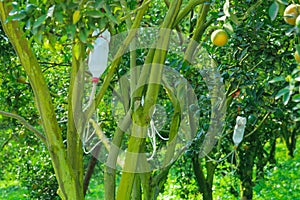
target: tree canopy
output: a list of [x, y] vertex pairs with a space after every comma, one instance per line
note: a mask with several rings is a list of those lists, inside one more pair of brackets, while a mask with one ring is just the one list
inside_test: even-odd
[[[198, 0], [140, 0], [118, 1], [112, 0], [64, 1], [20, 1], [2, 0], [0, 4], [1, 27], [0, 32], [0, 84], [1, 166], [4, 170], [0, 174], [2, 180], [18, 179], [28, 188], [30, 198], [52, 199], [56, 198], [78, 200], [88, 198], [92, 190], [91, 184], [98, 186], [103, 199], [157, 199], [165, 197], [168, 190], [172, 190], [175, 199], [213, 199], [214, 189], [222, 176], [230, 176], [234, 181], [225, 188], [232, 196], [244, 199], [254, 199], [253, 191], [266, 176], [267, 169], [277, 165], [276, 152], [283, 141], [291, 158], [295, 156], [300, 117], [300, 82], [299, 51], [300, 20], [297, 8], [293, 1], [279, 0], [260, 1]], [[108, 65], [100, 77], [94, 77], [89, 66], [90, 55], [96, 48], [97, 41], [109, 42], [109, 53], [98, 55], [100, 60], [108, 58]], [[176, 177], [181, 191], [172, 188], [172, 178]], [[109, 40], [104, 34], [110, 33]], [[95, 183], [96, 177], [102, 180]]]

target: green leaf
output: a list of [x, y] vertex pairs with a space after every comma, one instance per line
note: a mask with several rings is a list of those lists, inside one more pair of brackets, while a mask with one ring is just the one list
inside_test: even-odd
[[84, 29], [82, 30], [80, 30], [79, 33], [79, 39], [84, 43], [88, 42], [87, 41], [88, 33], [88, 31]]
[[54, 14], [54, 16], [57, 20], [58, 22], [63, 23], [63, 16], [62, 11], [56, 11]]
[[109, 7], [107, 6], [105, 6], [103, 7], [105, 11], [105, 15], [107, 16], [110, 21], [116, 24], [118, 24], [118, 20], [117, 19], [111, 12]]
[[73, 51], [74, 56], [78, 61], [80, 54], [80, 45], [77, 43], [76, 43], [73, 48], [74, 48]]
[[48, 8], [47, 17], [52, 17], [54, 12], [55, 6], [54, 4], [53, 7], [52, 5], [49, 9]]
[[47, 16], [48, 15], [43, 15], [41, 16], [35, 20], [34, 24], [33, 25], [33, 29], [38, 28], [41, 24], [42, 26], [42, 23], [46, 20]]
[[296, 46], [296, 50], [300, 56], [300, 44], [297, 44]]
[[70, 38], [74, 38], [76, 31], [76, 27], [73, 23], [72, 25], [68, 25], [66, 28], [67, 33], [72, 37]]
[[281, 76], [280, 76], [278, 77], [277, 77], [269, 81], [269, 83], [273, 83], [278, 82], [285, 81], [285, 78]]
[[286, 105], [287, 105], [287, 104], [289, 101], [292, 93], [290, 92], [286, 93], [284, 93], [283, 96], [283, 104]]
[[88, 11], [86, 12], [87, 16], [89, 16], [93, 18], [100, 18], [105, 16], [106, 15], [102, 12], [97, 10], [90, 10], [92, 11]]
[[299, 71], [300, 73], [300, 69], [299, 68], [295, 68], [292, 73], [292, 75], [297, 74]]
[[[293, 107], [293, 110], [297, 110], [300, 109], [300, 103], [298, 103], [298, 105], [297, 103], [295, 107]], [[299, 115], [300, 113], [299, 114], [300, 111], [298, 111]]]
[[295, 94], [297, 95], [293, 95], [292, 100], [292, 101], [296, 102], [300, 102], [300, 94]]
[[231, 24], [229, 23], [231, 22], [228, 22], [223, 25], [223, 26], [226, 30], [228, 33], [233, 34], [234, 32], [234, 30]]
[[245, 48], [239, 56], [238, 59], [239, 61], [243, 59], [244, 57], [248, 52], [249, 46]]
[[279, 9], [279, 4], [275, 1], [274, 1], [269, 8], [269, 15], [271, 19], [271, 21], [274, 21], [278, 13]]
[[291, 92], [290, 91], [288, 87], [286, 87], [282, 89], [276, 94], [275, 99], [279, 99], [279, 98], [287, 93]]
[[27, 13], [28, 14], [32, 14], [30, 13], [34, 12], [34, 10], [38, 7], [36, 5], [32, 4], [27, 4], [25, 10]]
[[[41, 33], [37, 31], [34, 35], [34, 39], [36, 43], [37, 42], [39, 44], [41, 44], [42, 38], [42, 34]], [[36, 29], [35, 28], [35, 30], [36, 30]]]
[[290, 4], [286, 1], [284, 0], [276, 0], [277, 2], [283, 5], [288, 5]]
[[26, 13], [24, 12], [19, 12], [19, 13], [13, 16], [12, 20], [21, 21], [21, 20], [26, 18]]
[[80, 20], [81, 16], [80, 10], [76, 10], [73, 14], [73, 24], [75, 24]]
[[27, 20], [25, 27], [26, 30], [30, 30], [31, 28], [31, 20], [29, 20], [31, 19]]
[[299, 76], [294, 79], [299, 82], [300, 82], [300, 76]]

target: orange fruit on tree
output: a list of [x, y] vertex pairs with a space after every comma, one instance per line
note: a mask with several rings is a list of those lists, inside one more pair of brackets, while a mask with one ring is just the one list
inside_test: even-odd
[[27, 83], [26, 80], [27, 79], [23, 76], [20, 76], [17, 78], [17, 82], [25, 84]]
[[299, 56], [297, 49], [294, 54], [294, 57], [298, 64], [299, 62], [300, 64], [300, 54]]
[[284, 14], [284, 18], [285, 22], [291, 25], [295, 25], [296, 18], [297, 18], [300, 13], [300, 5], [296, 4], [292, 4], [290, 5], [285, 9]]
[[228, 35], [225, 30], [221, 29], [218, 29], [214, 31], [211, 36], [211, 40], [214, 45], [219, 46], [225, 46], [223, 45], [227, 44], [229, 38]]

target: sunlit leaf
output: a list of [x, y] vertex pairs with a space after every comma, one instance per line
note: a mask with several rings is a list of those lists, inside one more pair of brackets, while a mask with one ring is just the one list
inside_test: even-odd
[[92, 11], [88, 11], [86, 12], [87, 16], [89, 16], [93, 18], [100, 18], [106, 15], [102, 12], [97, 10], [90, 10]]
[[54, 17], [58, 20], [57, 21], [61, 23], [63, 22], [63, 15], [61, 11], [57, 11], [54, 13]]
[[25, 10], [28, 14], [32, 13], [37, 7], [36, 5], [32, 4], [27, 4]]
[[275, 99], [279, 99], [279, 98], [287, 93], [291, 92], [290, 91], [288, 87], [286, 87], [282, 89], [276, 94]]
[[278, 77], [277, 77], [269, 81], [269, 83], [273, 83], [278, 82], [285, 81], [285, 78], [281, 76], [280, 76]]
[[286, 105], [287, 105], [287, 104], [289, 101], [291, 96], [291, 92], [287, 92], [289, 93], [284, 93], [283, 96], [283, 104]]
[[38, 28], [41, 24], [42, 26], [42, 23], [46, 20], [47, 16], [48, 15], [43, 15], [41, 16], [35, 20], [35, 22], [33, 24], [33, 29]]
[[52, 5], [49, 9], [48, 8], [47, 17], [52, 17], [54, 12], [55, 6], [54, 4], [53, 7]]
[[80, 30], [79, 33], [79, 39], [84, 43], [88, 42], [87, 41], [88, 33], [88, 31], [84, 30]]
[[76, 43], [73, 48], [73, 54], [78, 61], [80, 54], [80, 45], [77, 43]]
[[297, 95], [293, 95], [292, 100], [292, 101], [296, 102], [300, 102], [300, 94], [295, 94]]
[[73, 14], [73, 24], [76, 24], [80, 19], [81, 15], [79, 10], [76, 10]]
[[279, 4], [275, 1], [274, 1], [269, 8], [269, 16], [272, 22], [273, 21], [274, 21], [278, 13], [279, 9]]
[[277, 2], [283, 5], [288, 5], [289, 3], [285, 0], [276, 0]]
[[234, 30], [231, 24], [229, 23], [231, 22], [228, 22], [223, 25], [223, 26], [226, 30], [227, 32], [231, 34], [234, 33]]

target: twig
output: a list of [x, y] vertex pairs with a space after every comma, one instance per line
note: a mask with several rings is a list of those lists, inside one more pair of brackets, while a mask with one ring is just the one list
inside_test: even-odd
[[136, 13], [140, 10], [146, 6], [150, 3], [151, 3], [151, 0], [146, 1], [142, 6], [141, 6], [132, 11], [128, 14], [125, 16], [121, 18], [120, 19], [121, 22], [125, 20], [130, 17], [132, 17], [130, 16]]
[[253, 130], [248, 134], [244, 137], [246, 138], [250, 136], [255, 133], [255, 132], [259, 130], [260, 127], [261, 129], [261, 127], [267, 118], [271, 113], [272, 112], [268, 112], [263, 118], [259, 125]]
[[[105, 134], [104, 134], [99, 126], [95, 120], [91, 118], [90, 120], [89, 118], [89, 121], [92, 125], [95, 130], [95, 132], [97, 135], [99, 139], [104, 145], [104, 146], [108, 152], [111, 151], [111, 147], [109, 139], [107, 138]], [[117, 162], [119, 166], [123, 166], [123, 164], [122, 160], [118, 159], [117, 158]]]
[[39, 64], [44, 65], [59, 66], [71, 66], [71, 63], [62, 63], [48, 62], [39, 62]]
[[[177, 26], [174, 28], [176, 28], [176, 32], [180, 41], [180, 46], [182, 46], [183, 42], [183, 37], [181, 33], [181, 29], [180, 29], [179, 25], [175, 25]], [[170, 6], [170, 2], [168, 0], [164, 0], [165, 3], [168, 9]]]
[[43, 73], [49, 69], [59, 66], [64, 67], [68, 67], [72, 65], [69, 63], [58, 63], [44, 62], [39, 62], [40, 65], [46, 65], [44, 66], [48, 65], [49, 66], [42, 70]]
[[248, 18], [252, 11], [256, 10], [259, 5], [263, 3], [263, 0], [260, 0], [258, 1], [247, 10], [244, 15], [241, 19], [243, 21]]
[[92, 155], [93, 155], [90, 160], [89, 163], [84, 179], [84, 196], [86, 195], [90, 181], [90, 180], [92, 176], [96, 165], [100, 150], [100, 146], [98, 145], [93, 151]]
[[41, 132], [36, 129], [31, 125], [22, 117], [19, 115], [3, 111], [0, 110], [0, 114], [4, 116], [16, 119], [21, 123], [29, 130], [33, 132], [38, 138], [42, 140], [42, 142], [46, 144], [47, 143], [46, 138]]
[[173, 25], [174, 26], [178, 25], [183, 18], [186, 17], [189, 12], [194, 9], [197, 5], [205, 3], [206, 0], [192, 0], [186, 5], [187, 6], [182, 9], [181, 10], [177, 16], [175, 21]]
[[10, 134], [12, 135], [1, 145], [0, 151], [4, 150], [3, 149], [15, 135], [14, 134]]

